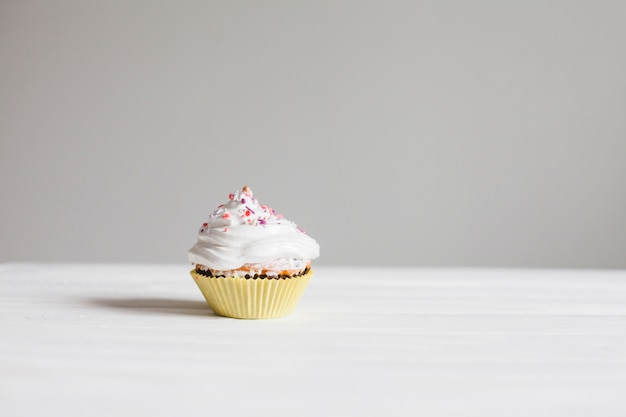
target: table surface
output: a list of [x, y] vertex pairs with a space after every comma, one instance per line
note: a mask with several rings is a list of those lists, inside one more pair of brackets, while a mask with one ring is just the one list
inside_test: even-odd
[[319, 267], [295, 312], [287, 318], [267, 320], [238, 320], [215, 316], [207, 306], [184, 265], [0, 264], [0, 416], [62, 415], [67, 416], [157, 415], [352, 416], [626, 416], [626, 271], [375, 268]]

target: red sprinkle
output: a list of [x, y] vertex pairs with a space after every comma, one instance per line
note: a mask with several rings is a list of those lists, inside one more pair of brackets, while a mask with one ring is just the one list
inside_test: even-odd
[[206, 227], [208, 226], [208, 223], [202, 223], [204, 224], [201, 226]]
[[224, 232], [228, 232], [228, 228], [224, 228]]
[[230, 218], [230, 214], [227, 212], [225, 213], [224, 213], [222, 217], [225, 219]]
[[235, 194], [231, 193], [229, 195], [229, 199], [232, 200], [233, 200], [235, 196], [233, 195]]
[[246, 216], [250, 216], [251, 213], [250, 210], [246, 210], [245, 215]]

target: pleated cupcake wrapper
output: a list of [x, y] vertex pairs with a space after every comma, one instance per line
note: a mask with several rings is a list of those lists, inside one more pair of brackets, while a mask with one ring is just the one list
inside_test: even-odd
[[191, 274], [207, 302], [216, 314], [221, 316], [246, 319], [252, 319], [275, 318], [287, 316], [292, 312], [300, 299], [306, 287], [314, 274], [312, 270], [301, 276], [283, 279], [270, 279], [266, 278], [248, 279], [241, 277], [209, 277], [201, 275], [192, 270]]

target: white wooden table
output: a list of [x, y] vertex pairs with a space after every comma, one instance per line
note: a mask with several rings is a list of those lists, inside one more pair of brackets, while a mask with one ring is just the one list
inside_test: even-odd
[[0, 416], [327, 416], [626, 416], [626, 271], [502, 270], [474, 269], [396, 269], [316, 267], [316, 275], [292, 317], [251, 322], [214, 316], [188, 274], [189, 265], [122, 265], [0, 264]]

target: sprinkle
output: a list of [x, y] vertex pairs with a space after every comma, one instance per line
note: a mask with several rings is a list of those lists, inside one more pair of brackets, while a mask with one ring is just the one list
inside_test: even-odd
[[267, 222], [265, 221], [267, 220], [261, 219], [259, 217], [258, 222], [262, 225], [266, 225]]
[[298, 227], [296, 227], [297, 230], [303, 234], [306, 234], [306, 232], [302, 229]]
[[276, 214], [276, 218], [278, 219], [282, 219], [283, 217], [283, 215], [281, 214]]
[[228, 228], [224, 228], [224, 232], [228, 232]]
[[246, 205], [246, 209], [252, 213], [252, 214], [256, 214], [255, 213], [252, 209], [247, 206]]
[[207, 227], [208, 226], [208, 222], [207, 224], [206, 222], [202, 224], [203, 227]]
[[246, 216], [250, 216], [251, 213], [250, 210], [245, 210], [247, 211], [243, 214]]
[[232, 200], [235, 198], [235, 195], [232, 193], [229, 194], [229, 199]]
[[242, 204], [245, 204], [246, 201], [245, 198], [242, 198], [241, 201]]
[[230, 214], [227, 212], [223, 214], [222, 218], [226, 219], [230, 218]]

